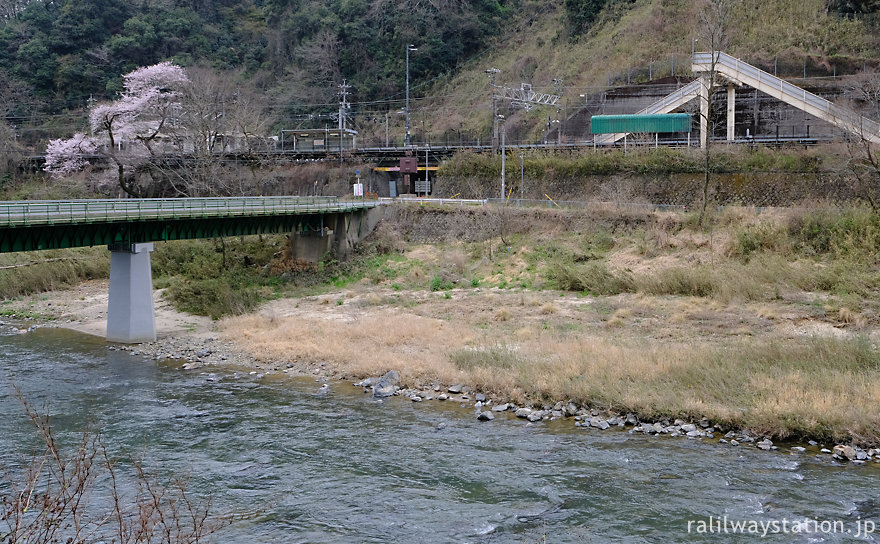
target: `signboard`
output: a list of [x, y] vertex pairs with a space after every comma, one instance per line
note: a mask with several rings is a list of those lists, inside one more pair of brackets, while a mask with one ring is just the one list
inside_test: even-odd
[[361, 183], [357, 183], [353, 185], [353, 192], [354, 196], [364, 196], [363, 188], [363, 184]]
[[418, 172], [418, 157], [404, 157], [400, 159], [400, 172], [404, 174], [414, 174]]

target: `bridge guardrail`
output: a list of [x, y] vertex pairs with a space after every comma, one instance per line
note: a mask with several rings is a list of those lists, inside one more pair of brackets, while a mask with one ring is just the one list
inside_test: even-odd
[[316, 213], [349, 210], [376, 206], [377, 202], [363, 201], [341, 202], [334, 196], [322, 197], [261, 197], [150, 199], [108, 199], [57, 201], [22, 201], [0, 202], [0, 227], [10, 227], [55, 224], [70, 224], [96, 222], [243, 216], [277, 215], [288, 213]]

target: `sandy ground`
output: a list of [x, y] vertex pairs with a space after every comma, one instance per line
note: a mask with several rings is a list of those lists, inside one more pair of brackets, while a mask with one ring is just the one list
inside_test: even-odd
[[[880, 332], [876, 328], [838, 322], [814, 315], [809, 306], [782, 303], [739, 304], [723, 305], [708, 299], [633, 295], [593, 298], [570, 293], [491, 288], [459, 289], [441, 292], [396, 290], [381, 286], [363, 284], [325, 294], [298, 298], [282, 298], [265, 304], [255, 314], [272, 319], [295, 317], [305, 322], [365, 323], [386, 317], [389, 312], [401, 318], [425, 319], [451, 323], [475, 331], [493, 331], [501, 335], [548, 328], [580, 334], [651, 339], [659, 341], [718, 340], [739, 337], [758, 337], [794, 338], [803, 336], [846, 337], [861, 334], [880, 341]], [[108, 281], [98, 280], [83, 283], [71, 289], [42, 293], [0, 303], [2, 313], [43, 318], [48, 325], [62, 327], [97, 336], [105, 336], [108, 295]], [[218, 333], [235, 344], [237, 334], [210, 318], [178, 312], [162, 297], [162, 290], [155, 290], [154, 295], [158, 340], [199, 338]]]
[[[21, 315], [48, 318], [48, 324], [102, 337], [106, 336], [109, 284], [108, 280], [96, 280], [83, 283], [71, 289], [41, 293], [15, 300], [2, 302], [0, 308], [4, 313], [17, 312]], [[179, 312], [163, 299], [161, 290], [155, 290], [154, 298], [158, 339], [190, 335], [199, 336], [214, 330], [216, 323], [207, 317], [190, 315]]]

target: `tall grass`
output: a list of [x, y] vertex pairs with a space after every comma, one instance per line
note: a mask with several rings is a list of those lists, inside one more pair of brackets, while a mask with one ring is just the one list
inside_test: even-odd
[[613, 295], [632, 291], [635, 286], [633, 278], [627, 272], [611, 272], [604, 263], [575, 264], [556, 262], [549, 267], [547, 274], [552, 285], [559, 289], [597, 295]]
[[458, 368], [474, 374], [472, 378], [486, 388], [521, 392], [526, 399], [551, 401], [564, 399], [623, 412], [634, 412], [646, 419], [707, 417], [716, 423], [784, 437], [793, 435], [835, 439], [857, 438], [878, 440], [880, 417], [872, 407], [880, 400], [880, 387], [874, 382], [880, 375], [880, 355], [866, 339], [842, 340], [813, 338], [802, 341], [737, 342], [718, 347], [697, 344], [688, 346], [612, 343], [591, 338], [529, 346], [519, 351], [506, 348], [465, 349], [452, 352], [451, 359]]
[[[709, 417], [715, 423], [780, 436], [806, 436], [839, 440], [849, 438], [869, 442], [880, 441], [880, 414], [875, 410], [880, 398], [880, 356], [867, 339], [781, 339], [757, 341], [734, 340], [718, 345], [697, 340], [687, 343], [617, 341], [589, 336], [561, 337], [549, 331], [517, 336], [515, 341], [484, 332], [477, 334], [465, 324], [403, 314], [393, 309], [377, 309], [354, 322], [337, 319], [331, 315], [282, 317], [269, 315], [229, 318], [221, 323], [221, 329], [264, 363], [279, 364], [292, 360], [326, 362], [343, 375], [361, 378], [397, 369], [408, 387], [434, 383], [467, 383], [496, 397], [524, 404], [569, 400], [603, 409], [636, 413], [644, 420]], [[308, 330], [309, 335], [288, 334], [293, 330]]]
[[55, 250], [7, 254], [0, 256], [0, 298], [9, 298], [68, 287], [85, 280], [107, 278], [109, 274], [109, 253], [105, 248], [79, 248], [63, 250]]

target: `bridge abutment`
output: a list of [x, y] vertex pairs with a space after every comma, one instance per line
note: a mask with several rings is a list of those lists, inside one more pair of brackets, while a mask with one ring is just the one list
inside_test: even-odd
[[138, 343], [156, 340], [156, 327], [152, 291], [152, 283], [150, 261], [150, 253], [153, 249], [153, 242], [127, 245], [112, 245], [107, 247], [111, 252], [111, 261], [109, 295], [107, 319], [107, 340], [124, 343]]
[[323, 217], [319, 228], [301, 232], [295, 232], [290, 235], [290, 245], [292, 257], [296, 260], [311, 263], [319, 263], [329, 252], [334, 258], [341, 259], [346, 257], [360, 241], [372, 232], [385, 212], [385, 206], [362, 210], [358, 210], [342, 213], [328, 214]]

